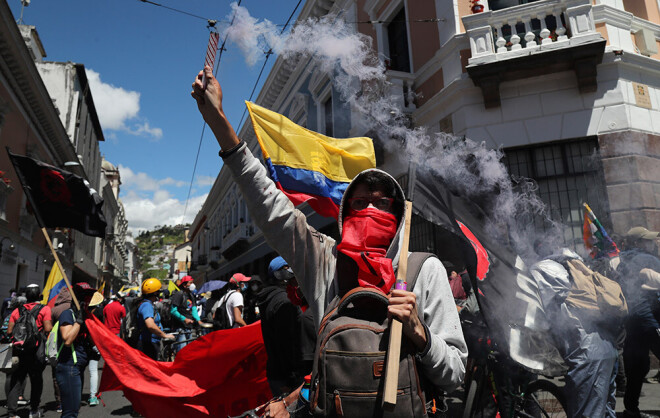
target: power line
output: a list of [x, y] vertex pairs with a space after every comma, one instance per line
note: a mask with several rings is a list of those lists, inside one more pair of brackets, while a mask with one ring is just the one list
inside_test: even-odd
[[[447, 21], [445, 18], [429, 18], [425, 19], [421, 19], [389, 20], [376, 20], [354, 21], [348, 21], [345, 23], [354, 24], [387, 24], [396, 22], [419, 23], [434, 23]], [[203, 17], [183, 10], [168, 6], [149, 0], [137, 0], [143, 3], [150, 4], [159, 7], [161, 7], [174, 12], [210, 22], [227, 23], [232, 24], [226, 20], [220, 20]], [[275, 24], [275, 26], [283, 26], [285, 29], [289, 24], [289, 20], [284, 24]], [[234, 19], [232, 19], [232, 23]]]
[[213, 19], [208, 19], [204, 17], [197, 15], [178, 9], [161, 4], [148, 0], [137, 0], [139, 1], [167, 9], [171, 11], [190, 16], [196, 18], [208, 21]]

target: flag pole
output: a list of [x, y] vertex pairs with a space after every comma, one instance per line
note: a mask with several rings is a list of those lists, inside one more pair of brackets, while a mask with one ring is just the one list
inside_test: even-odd
[[[384, 407], [389, 408], [393, 408], [396, 404], [396, 399], [398, 383], [400, 352], [402, 336], [402, 322], [393, 318], [390, 325], [390, 336], [385, 373], [384, 394], [383, 399]], [[412, 204], [416, 179], [416, 164], [410, 160], [408, 170], [408, 177], [406, 191], [407, 199], [405, 203], [404, 216], [404, 233], [402, 245], [400, 252], [395, 288], [406, 290], [407, 286], [406, 278], [409, 248], [409, 244], [412, 210]]]
[[[384, 407], [392, 408], [396, 405], [399, 371], [400, 351], [402, 339], [402, 324], [398, 319], [392, 318], [390, 325], [390, 335], [385, 372], [384, 394], [383, 399]], [[406, 278], [407, 270], [410, 229], [412, 209], [412, 201], [405, 201], [404, 229], [404, 234], [403, 241], [400, 252], [395, 288], [405, 290], [407, 285]]]
[[41, 227], [41, 230], [45, 238], [53, 256], [57, 265], [61, 272], [66, 285], [72, 297], [73, 302], [78, 310], [80, 309], [80, 305], [73, 290], [69, 280], [64, 269], [57, 253], [53, 246], [50, 238], [45, 227]]

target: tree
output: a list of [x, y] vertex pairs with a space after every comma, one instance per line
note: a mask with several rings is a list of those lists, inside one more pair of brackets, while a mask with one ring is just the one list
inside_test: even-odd
[[156, 278], [160, 280], [162, 282], [166, 280], [168, 273], [168, 271], [163, 269], [149, 269], [145, 274], [146, 277], [151, 278]]

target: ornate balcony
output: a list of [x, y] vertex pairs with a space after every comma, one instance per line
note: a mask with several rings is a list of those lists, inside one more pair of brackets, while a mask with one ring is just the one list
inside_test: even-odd
[[596, 91], [596, 66], [602, 61], [606, 40], [596, 31], [592, 11], [592, 6], [589, 0], [541, 0], [495, 11], [490, 11], [462, 17], [470, 41], [471, 53], [467, 68], [468, 73], [476, 85], [481, 87], [486, 108], [495, 107], [500, 105], [499, 84], [503, 81], [509, 81], [573, 69], [578, 79], [578, 85], [581, 92]]
[[248, 248], [248, 238], [254, 234], [252, 225], [247, 223], [239, 223], [236, 227], [231, 230], [223, 240], [222, 245], [220, 250], [222, 255], [228, 260], [233, 259]]

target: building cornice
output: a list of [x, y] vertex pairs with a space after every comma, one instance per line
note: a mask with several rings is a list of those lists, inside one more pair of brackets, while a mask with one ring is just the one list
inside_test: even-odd
[[608, 23], [621, 28], [630, 29], [634, 18], [634, 14], [603, 4], [598, 4], [591, 7], [595, 23]]
[[654, 33], [656, 40], [660, 40], [660, 24], [655, 23], [635, 16], [631, 13], [603, 4], [597, 4], [592, 7], [595, 24], [596, 23], [608, 23], [620, 28], [628, 30], [634, 33], [642, 29], [646, 29]]
[[442, 45], [442, 47], [436, 51], [435, 55], [417, 71], [415, 73], [415, 81], [416, 85], [422, 84], [434, 75], [439, 70], [446, 59], [456, 59], [451, 55], [463, 49], [469, 49], [469, 38], [466, 33], [462, 33], [455, 35]]
[[482, 103], [480, 92], [474, 85], [471, 79], [466, 74], [459, 80], [455, 80], [445, 87], [431, 98], [421, 107], [414, 112], [412, 116], [415, 126], [426, 126], [451, 114], [456, 109], [451, 109], [460, 103], [459, 97], [465, 95], [466, 90], [473, 89], [479, 94], [479, 100], [475, 100], [475, 103]]
[[89, 83], [87, 78], [84, 64], [79, 64], [74, 64], [84, 95], [90, 117], [91, 117], [92, 123], [96, 132], [96, 139], [99, 141], [105, 141], [102, 129], [95, 106], [92, 94]]
[[22, 36], [7, 2], [0, 2], [0, 71], [16, 96], [20, 104], [41, 140], [43, 145], [52, 156], [54, 164], [61, 165], [67, 161], [77, 161], [77, 155], [74, 148], [58, 115], [55, 107]]

